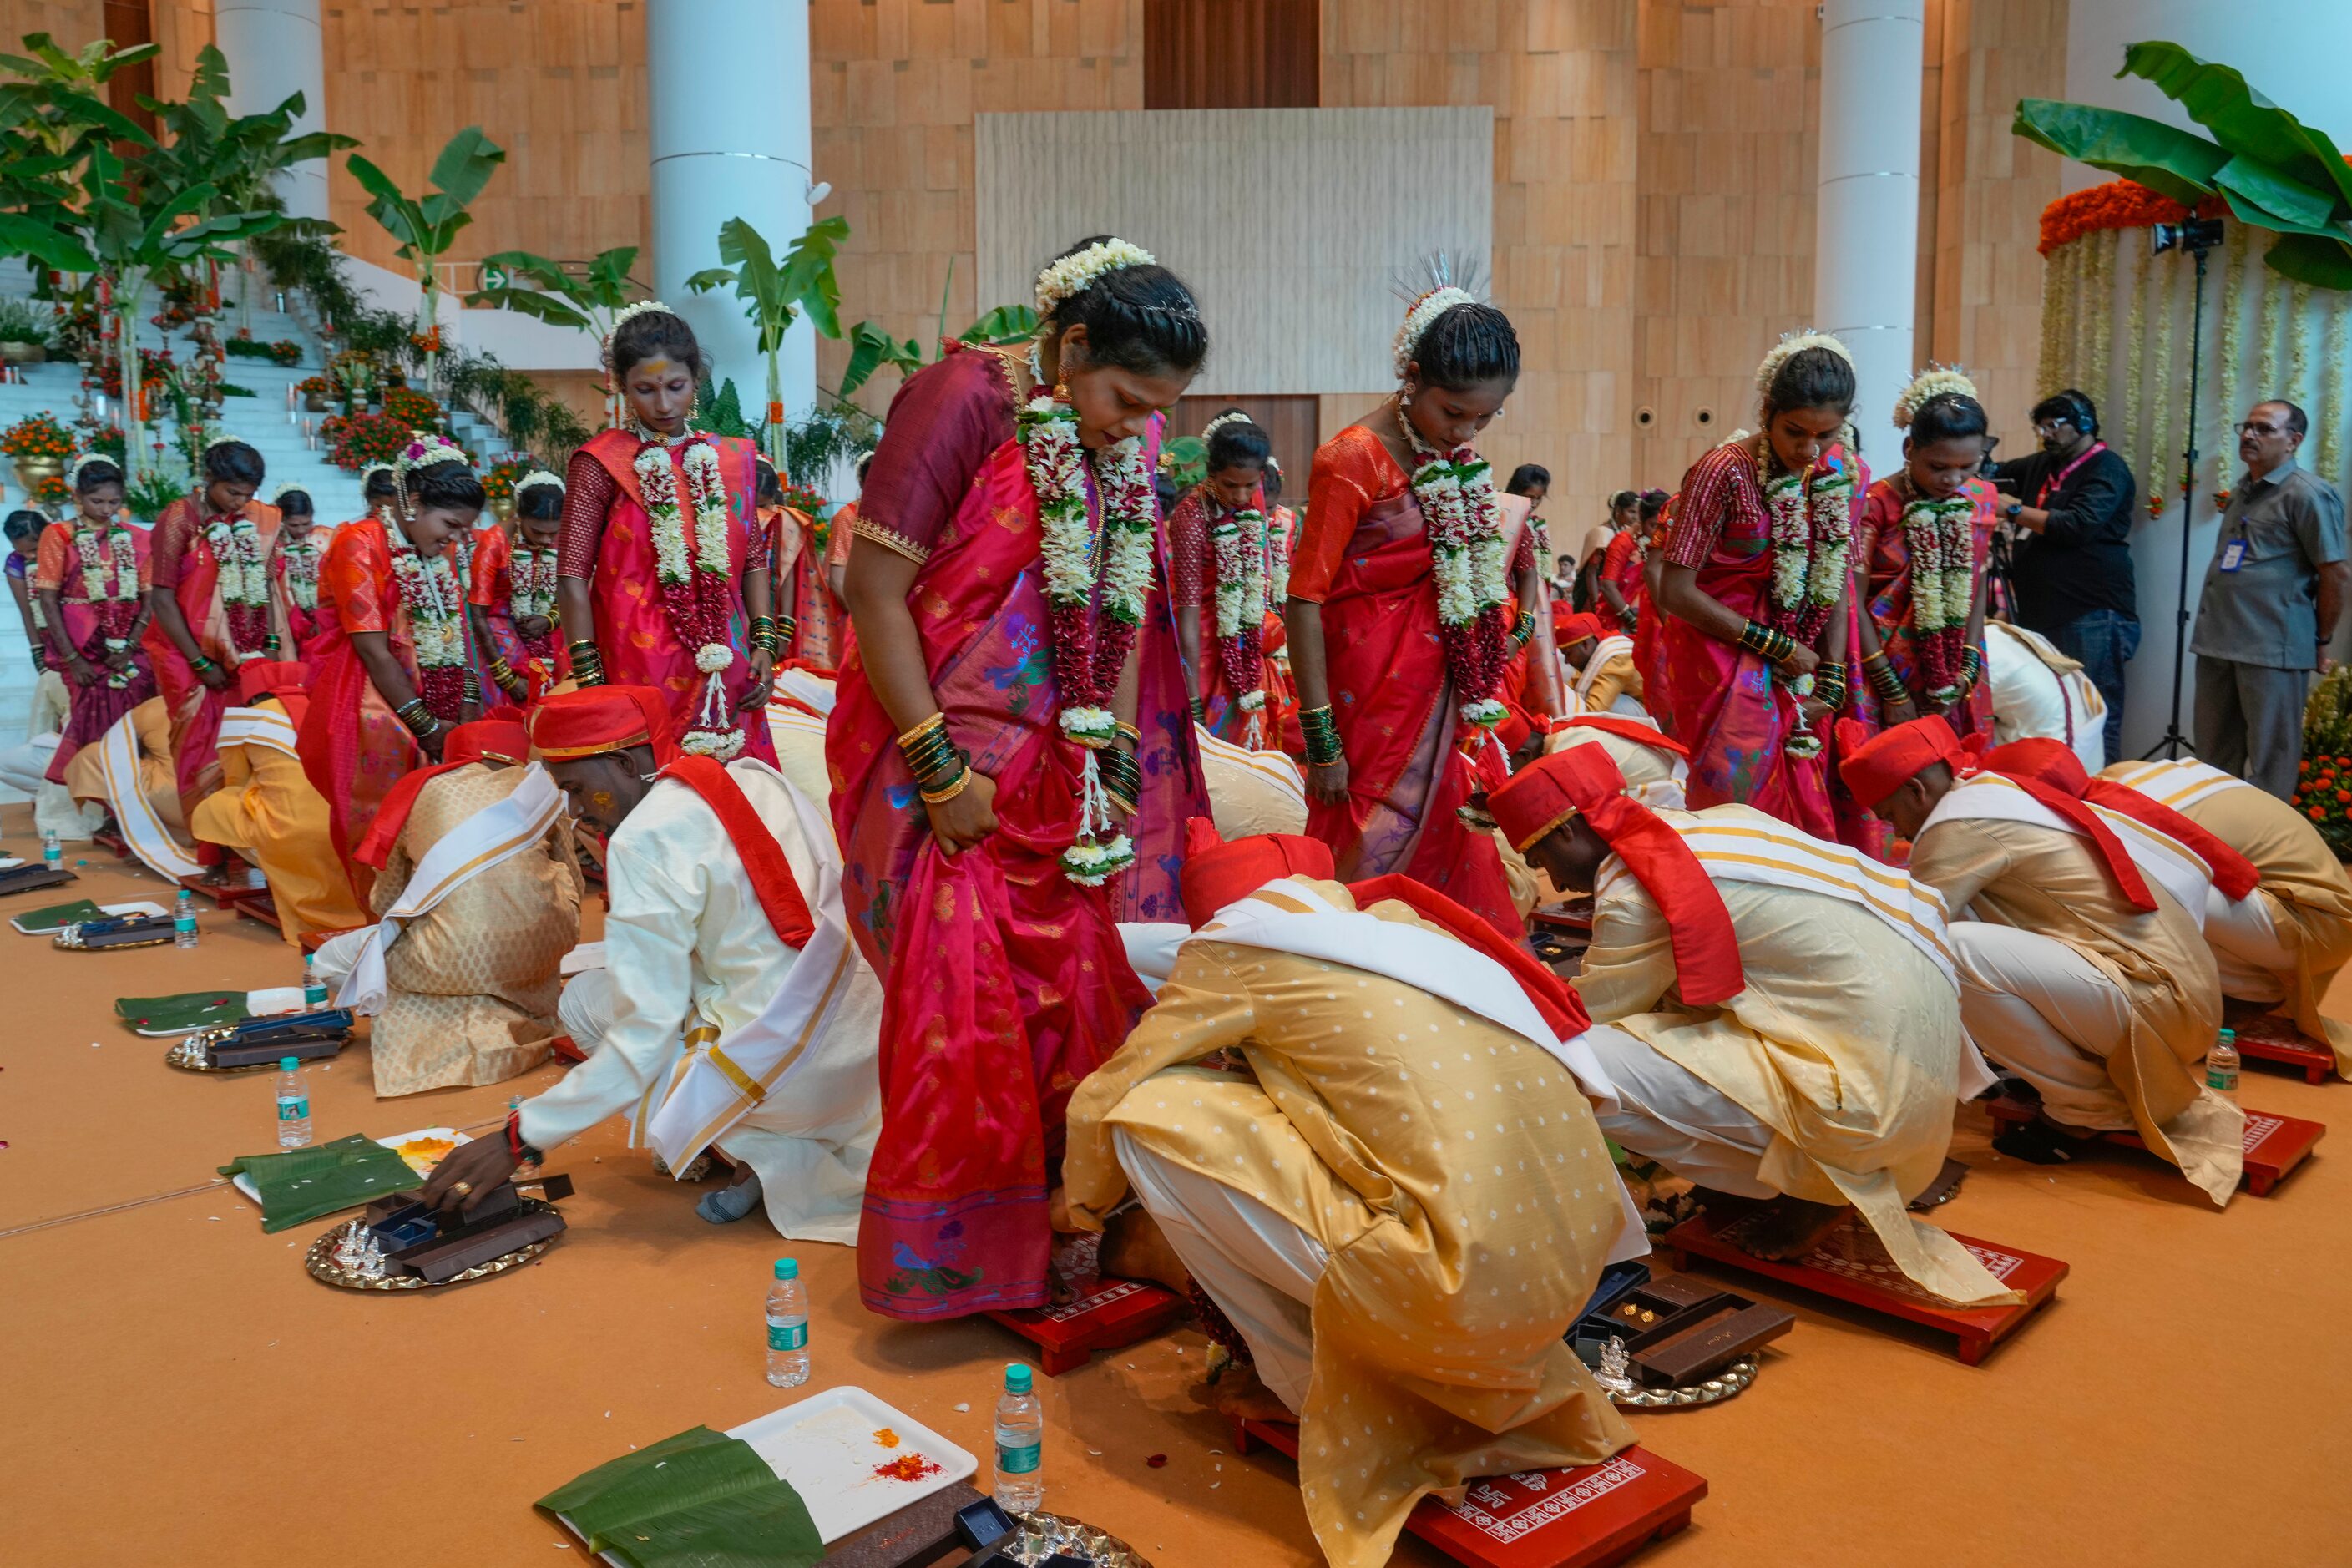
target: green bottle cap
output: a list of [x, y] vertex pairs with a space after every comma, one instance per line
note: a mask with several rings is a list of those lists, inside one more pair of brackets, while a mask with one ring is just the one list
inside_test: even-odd
[[773, 1267], [773, 1277], [778, 1279], [793, 1279], [797, 1278], [798, 1272], [796, 1258], [784, 1258], [775, 1260]]
[[298, 1058], [289, 1056], [280, 1058], [279, 1067], [282, 1071], [292, 1071], [298, 1068]]
[[2223, 1028], [2219, 1031], [2219, 1038], [2221, 1043], [2233, 1045], [2236, 1037], [2234, 1029]]
[[1027, 1364], [1015, 1363], [1007, 1364], [1005, 1374], [1005, 1388], [1008, 1393], [1024, 1394], [1032, 1391], [1033, 1371]]

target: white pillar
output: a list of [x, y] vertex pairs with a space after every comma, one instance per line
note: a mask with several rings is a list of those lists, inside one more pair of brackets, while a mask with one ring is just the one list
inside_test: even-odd
[[[717, 232], [729, 218], [742, 217], [766, 238], [779, 261], [810, 222], [811, 115], [807, 0], [648, 0], [646, 22], [652, 173], [653, 275], [656, 296], [689, 321], [712, 364], [714, 380], [734, 379], [748, 416], [758, 419], [765, 395], [765, 366], [753, 328], [731, 292], [690, 295], [684, 281], [697, 270], [719, 264]], [[787, 335], [782, 356], [783, 395], [788, 418], [804, 413], [816, 397], [814, 331], [803, 321]]]
[[[268, 111], [296, 91], [304, 95], [304, 112], [293, 122], [292, 134], [326, 130], [326, 98], [320, 0], [216, 0], [214, 20], [216, 42], [229, 67], [231, 89], [226, 104], [232, 114], [244, 115]], [[327, 159], [299, 163], [279, 178], [289, 216], [325, 219], [329, 216]]]
[[1919, 156], [1925, 0], [1827, 0], [1822, 9], [1819, 175], [1817, 201], [1815, 321], [1820, 329], [1839, 335], [1853, 354], [1859, 384], [1854, 420], [1873, 470], [1890, 472], [1901, 447], [1889, 416], [1894, 400], [1915, 372], [1914, 322], [1920, 187]]

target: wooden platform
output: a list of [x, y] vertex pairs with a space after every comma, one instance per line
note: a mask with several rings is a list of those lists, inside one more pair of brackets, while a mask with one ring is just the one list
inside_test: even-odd
[[[1708, 1494], [1705, 1479], [1636, 1446], [1595, 1466], [1517, 1472], [1474, 1482], [1459, 1508], [1425, 1496], [1408, 1517], [1405, 1530], [1456, 1562], [1477, 1568], [1600, 1568], [1626, 1561], [1650, 1543], [1686, 1527], [1694, 1505]], [[1246, 1454], [1258, 1442], [1296, 1460], [1299, 1431], [1293, 1426], [1249, 1419], [1235, 1425], [1236, 1450]]]
[[2022, 1304], [1964, 1307], [1942, 1300], [1911, 1280], [1895, 1266], [1864, 1220], [1851, 1213], [1803, 1259], [1794, 1262], [1766, 1259], [1743, 1250], [1725, 1236], [1745, 1217], [1702, 1214], [1668, 1231], [1655, 1245], [1679, 1268], [1694, 1256], [1729, 1270], [1758, 1276], [1955, 1335], [1958, 1359], [1968, 1366], [1979, 1364], [1993, 1344], [2013, 1332], [2054, 1294], [2071, 1269], [2067, 1263], [1953, 1233], [1952, 1237], [2005, 1286], [2026, 1295]]
[[2233, 1024], [2234, 1039], [2242, 1058], [2281, 1064], [2300, 1071], [2309, 1084], [2319, 1085], [2338, 1069], [2335, 1053], [2327, 1045], [2304, 1035], [2292, 1020], [2276, 1015], [2263, 1015]]
[[[2245, 1114], [2242, 1184], [2253, 1196], [2266, 1196], [2309, 1154], [2326, 1131], [2322, 1122], [2248, 1110]], [[1984, 1103], [1996, 1123], [2027, 1123], [2040, 1116], [2038, 1107], [2001, 1096]], [[2146, 1152], [2146, 1144], [2135, 1131], [2101, 1132], [2094, 1141]]]
[[1037, 1347], [1039, 1364], [1049, 1376], [1058, 1376], [1086, 1364], [1096, 1351], [1120, 1348], [1151, 1337], [1181, 1317], [1187, 1309], [1183, 1299], [1156, 1284], [1133, 1280], [1103, 1280], [1090, 1292], [1066, 1305], [1041, 1309], [989, 1311], [986, 1315]]

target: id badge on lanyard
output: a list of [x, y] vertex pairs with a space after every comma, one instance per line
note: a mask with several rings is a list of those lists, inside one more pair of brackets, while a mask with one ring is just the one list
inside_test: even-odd
[[2232, 537], [2225, 542], [2220, 560], [2220, 571], [2224, 574], [2235, 574], [2242, 567], [2248, 552], [2249, 542], [2245, 536]]

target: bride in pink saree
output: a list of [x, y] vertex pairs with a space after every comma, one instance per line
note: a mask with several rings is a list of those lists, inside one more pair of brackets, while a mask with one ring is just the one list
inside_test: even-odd
[[1163, 407], [1179, 398], [1206, 353], [1206, 332], [1185, 287], [1136, 247], [1104, 237], [1074, 247], [1039, 277], [1043, 335], [1033, 356], [958, 346], [899, 388], [860, 502], [845, 589], [856, 633], [828, 728], [827, 757], [854, 934], [885, 986], [880, 1061], [884, 1125], [870, 1169], [858, 1246], [861, 1299], [882, 1315], [920, 1321], [1046, 1304], [1055, 1189], [1067, 1101], [1077, 1082], [1118, 1048], [1150, 998], [1127, 962], [1117, 922], [1181, 920], [1177, 874], [1187, 820], [1209, 810], [1165, 585], [1166, 543], [1151, 487]]
[[1834, 339], [1807, 335], [1785, 340], [1759, 368], [1763, 431], [1714, 448], [1691, 467], [1674, 502], [1657, 590], [1656, 681], [1645, 688], [1664, 730], [1690, 750], [1688, 796], [1692, 809], [1727, 803], [1747, 804], [1820, 837], [1857, 842], [1865, 814], [1840, 814], [1833, 801], [1828, 719], [1846, 700], [1852, 613], [1852, 543], [1869, 476], [1855, 455], [1837, 440], [1851, 411], [1855, 384], [1851, 363]]

